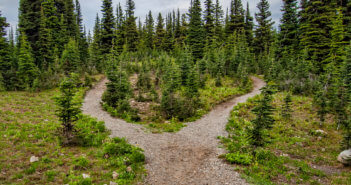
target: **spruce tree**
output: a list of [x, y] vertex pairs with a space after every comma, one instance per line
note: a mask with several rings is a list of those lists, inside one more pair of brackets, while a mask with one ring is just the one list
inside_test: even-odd
[[158, 22], [156, 27], [155, 44], [154, 42], [156, 49], [161, 50], [164, 46], [166, 31], [164, 29], [164, 20], [161, 13], [160, 12], [157, 20], [157, 22]]
[[152, 14], [152, 13], [150, 10], [146, 20], [146, 27], [147, 31], [146, 36], [146, 46], [150, 49], [152, 50], [154, 45], [154, 20]]
[[330, 35], [332, 20], [335, 16], [335, 12], [334, 1], [309, 0], [305, 6], [304, 13], [302, 16], [305, 20], [301, 27], [301, 43], [303, 47], [307, 49], [308, 56], [307, 60], [312, 61], [314, 68], [314, 72], [318, 74], [322, 73], [325, 69], [327, 64], [325, 60], [328, 56], [330, 52], [331, 37]]
[[76, 22], [75, 7], [73, 1], [74, 0], [65, 0], [64, 3], [65, 3], [64, 7], [64, 14], [63, 12], [65, 24], [67, 30], [66, 31], [67, 43], [69, 39], [70, 38], [78, 38], [77, 31], [78, 33], [77, 28], [78, 28]]
[[203, 25], [201, 15], [201, 7], [200, 0], [194, 0], [189, 11], [189, 18], [190, 20], [188, 34], [187, 38], [187, 42], [190, 47], [193, 57], [195, 61], [202, 59], [202, 58], [204, 54], [204, 38], [205, 38]]
[[21, 35], [19, 52], [18, 59], [18, 66], [17, 75], [19, 79], [21, 84], [20, 85], [22, 89], [30, 90], [33, 86], [34, 79], [35, 80], [38, 76], [38, 71], [37, 67], [34, 62], [35, 61], [31, 51], [32, 49], [30, 45], [24, 32], [22, 32]]
[[172, 51], [174, 46], [174, 38], [172, 28], [172, 23], [173, 23], [171, 14], [169, 14], [166, 20], [166, 34], [164, 43], [164, 47], [163, 49], [168, 52]]
[[247, 2], [246, 14], [245, 19], [245, 32], [246, 40], [250, 48], [252, 46], [254, 38], [253, 33], [253, 26], [254, 28], [253, 18], [250, 13], [249, 3]]
[[271, 17], [270, 6], [267, 0], [260, 0], [260, 1], [257, 5], [258, 10], [259, 8], [259, 12], [255, 14], [256, 20], [258, 24], [258, 25], [255, 31], [255, 40], [254, 44], [256, 53], [263, 53], [261, 52], [269, 53], [273, 40], [272, 31], [272, 26], [274, 23], [270, 17]]
[[81, 72], [79, 70], [82, 65], [82, 64], [79, 57], [79, 51], [77, 43], [74, 39], [71, 38], [69, 42], [66, 44], [65, 49], [62, 54], [61, 61], [61, 67], [63, 71], [67, 74], [74, 72]]
[[85, 29], [83, 26], [83, 21], [82, 17], [81, 8], [79, 0], [75, 0], [76, 9], [75, 7], [76, 13], [76, 17], [77, 33], [78, 39], [77, 37], [78, 46], [80, 54], [80, 60], [81, 60], [83, 64], [82, 68], [87, 68], [87, 61], [89, 56], [88, 49], [89, 47], [86, 36]]
[[275, 121], [273, 117], [273, 113], [275, 109], [272, 107], [271, 103], [273, 99], [272, 95], [274, 94], [274, 90], [273, 90], [272, 86], [268, 85], [268, 86], [263, 88], [262, 91], [263, 97], [257, 102], [258, 104], [254, 108], [252, 111], [256, 116], [256, 118], [252, 121], [253, 125], [253, 129], [250, 131], [249, 136], [250, 142], [252, 146], [256, 147], [263, 146], [266, 142], [264, 131], [272, 128]]
[[210, 45], [211, 45], [214, 36], [215, 28], [215, 18], [214, 16], [215, 12], [215, 8], [213, 3], [212, 0], [206, 0], [205, 3], [204, 20], [204, 25], [206, 36], [207, 44]]
[[137, 50], [138, 36], [137, 28], [136, 23], [136, 17], [134, 16], [135, 4], [133, 0], [127, 0], [126, 19], [126, 25], [125, 29], [126, 38], [126, 42], [128, 50], [133, 52]]
[[282, 54], [283, 50], [285, 50], [289, 53], [294, 53], [297, 51], [299, 43], [298, 42], [298, 25], [297, 0], [284, 0], [283, 3], [283, 10], [282, 8], [283, 15], [281, 19], [280, 30], [280, 32], [278, 36], [279, 37], [278, 54], [280, 57]]
[[110, 51], [112, 47], [114, 38], [115, 38], [114, 32], [115, 24], [115, 19], [113, 13], [112, 0], [103, 0], [102, 11], [102, 15], [103, 15], [101, 23], [101, 50], [102, 54], [108, 54]]
[[74, 123], [79, 119], [78, 116], [81, 112], [80, 107], [81, 106], [79, 102], [75, 101], [74, 98], [77, 92], [75, 81], [71, 78], [66, 78], [61, 82], [60, 87], [60, 92], [61, 92], [60, 96], [56, 97], [55, 99], [58, 106], [58, 108], [56, 111], [60, 121], [62, 125], [62, 136], [60, 136], [61, 144], [65, 146], [70, 145], [77, 144], [74, 138], [75, 138], [75, 132], [78, 130], [75, 130]]
[[116, 28], [116, 50], [118, 54], [120, 54], [124, 51], [123, 50], [125, 43], [125, 17], [123, 12], [122, 7], [119, 2], [117, 8], [117, 12], [116, 23], [117, 21]]
[[221, 6], [219, 2], [219, 0], [216, 0], [215, 9], [215, 15], [214, 13], [215, 21], [215, 29], [214, 34], [217, 41], [218, 42], [220, 43], [223, 39], [223, 11]]
[[289, 92], [284, 99], [284, 103], [282, 109], [282, 117], [287, 120], [290, 120], [291, 118], [291, 111], [292, 113], [291, 106], [292, 101], [291, 97], [291, 93]]
[[231, 2], [229, 20], [226, 32], [227, 36], [229, 36], [234, 33], [236, 33], [238, 34], [243, 31], [245, 24], [245, 18], [243, 6], [241, 0], [232, 0]]
[[6, 38], [6, 31], [5, 29], [10, 25], [6, 22], [6, 18], [1, 16], [1, 10], [0, 13], [0, 91], [9, 89], [10, 83], [11, 73], [10, 73], [12, 65], [11, 63], [10, 46]]
[[39, 35], [38, 46], [39, 44], [39, 51], [40, 57], [39, 55], [40, 64], [39, 69], [47, 70], [50, 65], [54, 63], [55, 56], [54, 55], [54, 50], [55, 50], [53, 30], [49, 28], [47, 18], [45, 14], [44, 13], [44, 5], [41, 12], [41, 17]]

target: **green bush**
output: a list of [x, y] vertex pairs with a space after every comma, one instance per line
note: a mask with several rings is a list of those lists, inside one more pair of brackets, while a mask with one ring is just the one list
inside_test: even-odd
[[90, 164], [89, 160], [84, 157], [77, 157], [79, 158], [75, 158], [72, 162], [73, 166], [74, 164], [74, 169], [76, 170], [80, 170], [87, 169], [89, 166], [89, 162]]
[[236, 153], [230, 153], [226, 154], [226, 156], [225, 157], [228, 162], [235, 164], [250, 165], [252, 163], [253, 159], [253, 157], [249, 154], [243, 154], [238, 152]]

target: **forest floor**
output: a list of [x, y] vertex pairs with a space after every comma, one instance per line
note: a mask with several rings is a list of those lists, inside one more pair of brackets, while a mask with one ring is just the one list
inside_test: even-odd
[[219, 148], [219, 141], [216, 137], [228, 135], [225, 129], [231, 110], [236, 104], [245, 102], [249, 98], [259, 94], [261, 88], [265, 85], [264, 81], [253, 76], [254, 87], [251, 93], [230, 100], [217, 106], [210, 112], [197, 121], [191, 123], [187, 123], [185, 128], [176, 133], [153, 134], [148, 129], [141, 125], [130, 124], [120, 119], [111, 117], [110, 114], [104, 111], [101, 106], [101, 97], [106, 88], [107, 78], [98, 84], [90, 91], [86, 95], [83, 107], [83, 113], [98, 118], [98, 120], [105, 121], [107, 128], [111, 130], [112, 137], [125, 137], [132, 144], [144, 149], [146, 158], [146, 167], [148, 174], [144, 182], [146, 184], [238, 184], [246, 184], [245, 180], [241, 179], [239, 174], [234, 171], [232, 166], [217, 157], [225, 152], [224, 148]]

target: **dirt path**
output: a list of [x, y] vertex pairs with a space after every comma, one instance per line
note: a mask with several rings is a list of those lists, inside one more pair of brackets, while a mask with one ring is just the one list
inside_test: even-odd
[[108, 80], [105, 80], [95, 86], [96, 87], [87, 93], [83, 107], [83, 113], [93, 116], [106, 123], [107, 128], [112, 131], [112, 136], [127, 138], [131, 144], [135, 144], [145, 150], [146, 160], [146, 168], [148, 172], [148, 176], [145, 180], [145, 184], [158, 185], [204, 185], [247, 184], [233, 169], [233, 167], [225, 163], [221, 159], [217, 159], [219, 155], [225, 153], [225, 149], [220, 149], [217, 136], [226, 136], [225, 126], [229, 117], [230, 112], [237, 103], [245, 102], [249, 98], [259, 94], [260, 90], [265, 84], [262, 80], [253, 77], [254, 84], [254, 88], [252, 92], [217, 106], [208, 114], [202, 118], [194, 122], [186, 124], [189, 125], [177, 133], [173, 133], [153, 134], [147, 131], [143, 126], [126, 123], [125, 121], [111, 117], [107, 112], [103, 111], [100, 105], [101, 97], [105, 89], [105, 84]]

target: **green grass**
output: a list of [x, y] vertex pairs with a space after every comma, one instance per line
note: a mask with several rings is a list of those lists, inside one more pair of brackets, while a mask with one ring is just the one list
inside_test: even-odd
[[[59, 93], [57, 89], [35, 93], [25, 92], [0, 92], [0, 184], [80, 184], [84, 183], [89, 184], [109, 184], [110, 181], [114, 181], [120, 184], [132, 184], [140, 181], [145, 172], [143, 166], [144, 162], [139, 160], [134, 160], [134, 155], [143, 156], [142, 151], [124, 142], [120, 146], [134, 149], [130, 151], [110, 157], [103, 155], [106, 145], [116, 141], [108, 138], [108, 133], [102, 124], [94, 119], [87, 116], [81, 116], [81, 120], [77, 124], [83, 134], [81, 136], [83, 141], [82, 145], [87, 145], [87, 147], [60, 147], [57, 135], [57, 130], [60, 125], [58, 119], [55, 115], [56, 106], [53, 99]], [[38, 162], [30, 163], [30, 156], [36, 156], [40, 158]], [[120, 174], [118, 179], [113, 179], [111, 174], [115, 171]], [[110, 165], [114, 161], [131, 161], [127, 163], [118, 163], [118, 165]], [[89, 179], [83, 179], [82, 173], [90, 175]], [[85, 90], [80, 90], [80, 97], [83, 97]], [[128, 166], [132, 169], [127, 171]]]
[[[227, 130], [230, 136], [227, 138], [221, 138], [229, 153], [224, 157], [230, 162], [236, 165], [238, 171], [250, 182], [256, 184], [351, 184], [351, 176], [350, 167], [345, 167], [337, 162], [337, 155], [341, 152], [339, 144], [342, 138], [341, 132], [336, 130], [336, 125], [333, 119], [333, 116], [329, 115], [327, 120], [321, 127], [317, 114], [317, 110], [313, 107], [311, 98], [302, 96], [292, 96], [292, 107], [293, 111], [291, 120], [286, 120], [281, 117], [281, 109], [286, 93], [279, 93], [274, 96], [274, 100], [273, 104], [276, 109], [274, 117], [276, 122], [272, 130], [267, 132], [267, 145], [263, 148], [256, 149], [253, 154], [247, 138], [248, 129], [253, 125], [250, 121], [255, 117], [251, 110], [255, 105], [255, 101], [259, 96], [256, 97], [243, 104], [240, 104], [234, 108], [227, 126]], [[316, 130], [322, 130], [326, 132], [326, 135], [317, 134]], [[247, 164], [248, 158], [253, 160]]]

